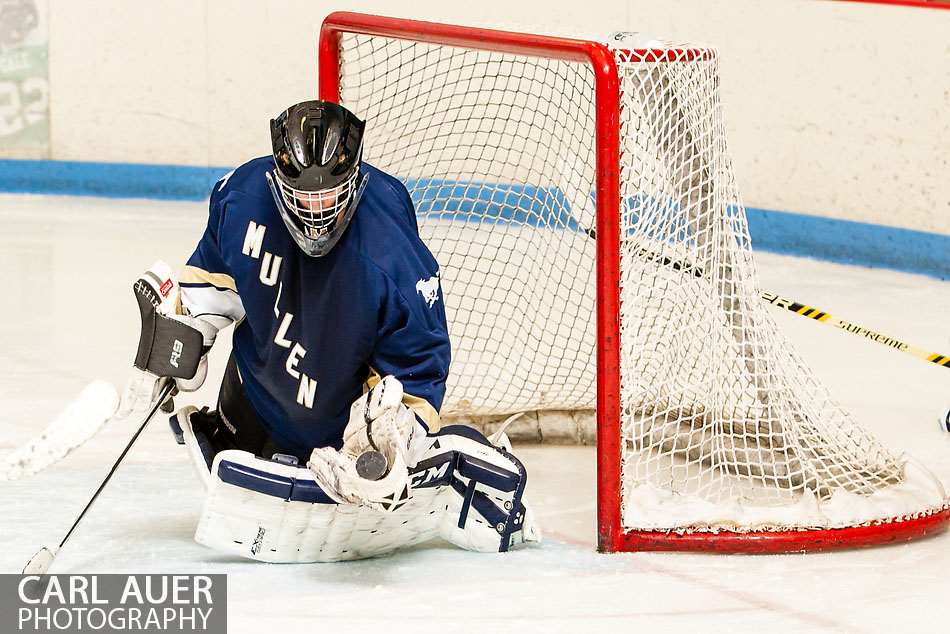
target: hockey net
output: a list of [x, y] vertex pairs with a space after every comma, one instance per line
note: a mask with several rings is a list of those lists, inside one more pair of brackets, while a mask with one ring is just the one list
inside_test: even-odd
[[905, 456], [894, 455], [851, 419], [802, 361], [761, 304], [743, 205], [735, 181], [724, 130], [716, 50], [710, 47], [637, 42], [636, 37], [617, 35], [605, 43], [343, 14], [330, 15], [321, 36], [320, 96], [339, 101], [368, 122], [364, 159], [403, 180], [415, 203], [422, 236], [439, 262], [453, 355], [443, 416], [501, 415], [536, 410], [597, 410], [600, 548], [607, 549], [789, 550], [851, 546], [919, 537], [942, 529], [950, 518], [942, 486], [928, 471]]

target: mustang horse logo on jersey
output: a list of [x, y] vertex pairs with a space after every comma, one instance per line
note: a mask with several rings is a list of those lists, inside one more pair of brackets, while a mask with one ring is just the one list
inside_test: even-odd
[[415, 288], [416, 288], [417, 292], [421, 293], [430, 308], [438, 301], [439, 289], [439, 279], [437, 275], [427, 279], [418, 281]]

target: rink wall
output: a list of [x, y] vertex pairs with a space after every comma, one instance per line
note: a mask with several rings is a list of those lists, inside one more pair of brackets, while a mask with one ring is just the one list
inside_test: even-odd
[[[159, 5], [121, 0], [97, 0], [94, 12], [87, 3], [36, 0], [48, 38], [48, 147], [20, 149], [0, 146], [0, 191], [202, 199], [218, 176], [246, 160], [268, 152], [267, 120], [290, 103], [316, 96], [317, 32], [326, 13], [341, 9], [432, 20], [562, 32], [565, 25], [593, 33], [635, 29], [682, 41], [710, 42], [719, 48], [727, 129], [739, 184], [749, 211], [753, 245], [760, 248], [950, 276], [950, 11], [921, 7], [824, 0], [589, 0], [538, 0], [449, 3], [426, 0], [396, 5], [381, 0], [315, 1], [170, 0]], [[0, 119], [10, 111], [0, 89]]]

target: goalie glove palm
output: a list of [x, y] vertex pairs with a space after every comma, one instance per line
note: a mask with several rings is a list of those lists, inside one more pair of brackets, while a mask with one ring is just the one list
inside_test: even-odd
[[425, 448], [422, 440], [427, 436], [426, 431], [418, 422], [413, 412], [401, 402], [404, 395], [402, 384], [393, 376], [389, 375], [381, 379], [379, 383], [351, 405], [349, 421], [344, 431], [342, 452], [355, 459], [366, 451], [375, 450], [383, 454], [391, 464], [397, 452], [409, 467], [414, 467]]
[[399, 455], [389, 465], [389, 472], [377, 480], [370, 480], [362, 477], [357, 473], [356, 459], [330, 448], [315, 448], [307, 465], [325, 493], [337, 502], [354, 504], [386, 512], [394, 511], [400, 507], [408, 500], [410, 491], [408, 473], [408, 467]]
[[[336, 500], [388, 511], [399, 507], [409, 497], [408, 469], [414, 466], [427, 447], [425, 430], [417, 421], [413, 412], [402, 403], [403, 391], [401, 383], [392, 376], [388, 376], [351, 405], [349, 421], [343, 433], [344, 442], [340, 452], [330, 448], [318, 448], [313, 451], [308, 465], [326, 492]], [[387, 469], [382, 478], [371, 480], [361, 477], [357, 470], [357, 461], [365, 452], [377, 451], [386, 459]]]

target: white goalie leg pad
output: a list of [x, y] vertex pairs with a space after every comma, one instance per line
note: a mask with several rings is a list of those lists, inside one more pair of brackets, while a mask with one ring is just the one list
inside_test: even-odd
[[512, 546], [541, 540], [541, 532], [533, 513], [526, 505], [524, 494], [527, 478], [524, 467], [515, 456], [501, 447], [493, 446], [477, 431], [461, 426], [451, 426], [443, 429], [411, 477], [413, 491], [426, 486], [427, 480], [437, 478], [441, 457], [448, 453], [454, 456], [451, 477], [441, 487], [440, 499], [443, 503], [440, 537], [464, 549], [482, 552], [505, 552]]
[[327, 562], [358, 559], [381, 555], [435, 538], [440, 535], [439, 489], [422, 490], [396, 512], [385, 512], [351, 504], [338, 504], [322, 491], [309, 469], [297, 465], [265, 460], [243, 451], [225, 450], [216, 455], [211, 470], [211, 481], [195, 538], [197, 542], [219, 550], [255, 560], [270, 562]]
[[209, 474], [210, 483], [195, 540], [207, 546], [243, 557], [270, 562], [329, 562], [378, 556], [440, 537], [464, 549], [483, 552], [505, 551], [513, 545], [540, 540], [540, 532], [522, 498], [526, 479], [523, 467], [513, 455], [489, 444], [476, 432], [450, 433], [436, 435], [431, 448], [409, 476], [413, 483], [411, 496], [395, 511], [382, 511], [362, 505], [338, 503], [321, 488], [311, 469], [286, 462], [262, 459], [244, 451], [224, 450], [215, 456]]

